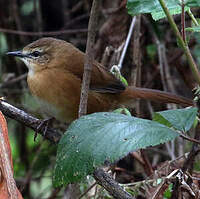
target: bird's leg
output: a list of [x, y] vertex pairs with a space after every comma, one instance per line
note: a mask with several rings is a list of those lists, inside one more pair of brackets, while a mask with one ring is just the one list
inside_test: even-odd
[[48, 126], [49, 128], [50, 123], [52, 123], [55, 118], [53, 117], [49, 118], [46, 119], [40, 120], [38, 122], [37, 121], [38, 125], [36, 129], [34, 136], [34, 140], [35, 142], [39, 131], [42, 131], [43, 129], [43, 136], [45, 136]]

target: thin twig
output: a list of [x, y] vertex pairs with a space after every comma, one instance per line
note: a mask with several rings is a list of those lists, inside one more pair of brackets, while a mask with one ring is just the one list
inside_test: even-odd
[[77, 22], [81, 23], [79, 22], [84, 19], [88, 19], [89, 18], [89, 14], [87, 13], [88, 14], [84, 14], [73, 19], [72, 19], [65, 24], [65, 28], [67, 28], [77, 23]]
[[162, 182], [161, 183], [156, 189], [154, 193], [153, 194], [152, 198], [150, 199], [159, 199], [161, 195], [161, 194], [164, 195], [162, 194], [166, 189], [166, 187], [165, 187], [167, 179], [166, 177], [166, 180], [165, 180]]
[[[33, 176], [34, 168], [36, 163], [40, 157], [39, 155], [36, 155], [34, 156], [29, 169], [28, 170], [27, 172], [26, 170], [26, 176], [24, 177], [23, 184], [20, 189], [21, 191], [25, 190], [27, 186], [30, 182]], [[35, 152], [35, 154], [41, 154], [43, 148], [41, 147], [43, 146], [42, 143], [41, 143]], [[43, 140], [42, 141], [43, 143]]]
[[35, 26], [39, 32], [42, 32], [43, 23], [42, 16], [41, 5], [41, 1], [34, 1], [35, 9], [36, 21]]
[[136, 16], [135, 15], [132, 19], [132, 20], [129, 30], [126, 40], [123, 50], [121, 55], [120, 60], [118, 65], [119, 69], [121, 69], [125, 55], [129, 44], [130, 40], [133, 30], [136, 20]]
[[[18, 4], [17, 0], [13, 0], [11, 6], [12, 4], [12, 10], [15, 22], [17, 29], [17, 30], [21, 31], [23, 29], [22, 26], [21, 20], [19, 14], [20, 13], [19, 10]], [[19, 37], [21, 41], [21, 42], [25, 42], [26, 39], [21, 34], [20, 37]]]
[[97, 185], [97, 182], [96, 182], [92, 184], [84, 193], [80, 195], [79, 199], [80, 199], [86, 195], [93, 187]]
[[90, 16], [88, 28], [88, 34], [86, 50], [85, 60], [83, 78], [81, 91], [81, 95], [79, 109], [79, 117], [86, 114], [87, 112], [87, 104], [89, 88], [91, 76], [92, 66], [94, 59], [94, 47], [96, 32], [97, 20], [99, 11], [100, 1], [101, 0], [93, 0]]
[[72, 29], [68, 30], [52, 31], [36, 32], [19, 31], [17, 30], [8, 29], [0, 28], [0, 32], [11, 34], [21, 35], [28, 36], [52, 36], [56, 35], [69, 34], [73, 34], [86, 33], [89, 31], [86, 29]]
[[10, 86], [20, 81], [25, 79], [27, 77], [27, 73], [23, 74], [17, 77], [10, 80], [6, 81], [1, 84], [0, 83], [0, 88], [5, 88]]
[[[178, 132], [179, 134], [182, 138], [194, 143], [199, 144], [200, 144], [200, 141], [193, 138], [187, 136], [180, 132]], [[176, 132], [177, 132], [177, 131], [176, 130]]]
[[[199, 153], [200, 152], [200, 148], [198, 144], [194, 142], [192, 146], [192, 148], [189, 154], [187, 159], [186, 159], [182, 168], [182, 171], [185, 172], [186, 170], [190, 170], [189, 171], [191, 174], [194, 166], [194, 162], [196, 157]], [[195, 130], [195, 135], [194, 139], [196, 140], [200, 140], [200, 126], [199, 124]]]
[[[132, 57], [132, 62], [133, 66], [131, 67], [129, 85], [132, 86], [141, 87], [141, 80], [142, 56], [142, 52], [140, 47], [141, 33], [141, 15], [138, 15], [136, 18], [136, 22], [134, 28], [134, 33], [132, 37], [132, 41], [131, 42], [133, 51], [132, 53], [133, 59]], [[141, 104], [140, 100], [137, 100], [135, 103], [135, 107], [136, 115], [139, 116], [141, 115], [141, 109], [140, 104]]]
[[[133, 64], [133, 67], [131, 67], [131, 73], [129, 83], [130, 87], [131, 86], [141, 87], [141, 68], [142, 62], [141, 60], [142, 56], [142, 52], [140, 47], [141, 31], [141, 15], [140, 15], [136, 17], [136, 22], [135, 24], [133, 37], [131, 42], [132, 44], [133, 52], [132, 56], [133, 56], [132, 60]], [[136, 107], [136, 111], [137, 115], [140, 115], [139, 106], [139, 102], [138, 105]]]
[[181, 6], [182, 10], [181, 15], [181, 31], [182, 37], [184, 42], [186, 42], [185, 27], [185, 7], [184, 0], [182, 0]]
[[144, 149], [139, 150], [141, 151], [141, 156], [144, 162], [143, 167], [145, 171], [148, 176], [152, 175], [154, 171], [150, 162], [146, 154]]
[[199, 25], [198, 21], [196, 19], [190, 9], [190, 7], [187, 11], [188, 14], [192, 20], [192, 21], [197, 27]]
[[53, 189], [51, 195], [46, 199], [55, 199], [59, 193], [61, 189], [62, 188], [55, 188], [57, 189]]

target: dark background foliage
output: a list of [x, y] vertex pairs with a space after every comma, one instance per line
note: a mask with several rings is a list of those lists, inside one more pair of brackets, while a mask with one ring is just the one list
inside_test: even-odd
[[[83, 51], [85, 51], [87, 36], [87, 28], [91, 4], [91, 0], [58, 0], [54, 1], [36, 0], [0, 0], [0, 96], [4, 96], [8, 102], [36, 116], [40, 117], [44, 116], [39, 112], [39, 108], [30, 94], [26, 82], [26, 76], [27, 70], [23, 63], [5, 55], [6, 52], [20, 49], [29, 43], [44, 36], [51, 36], [65, 40], [70, 42]], [[176, 39], [168, 23], [165, 19], [155, 23], [149, 15], [137, 16], [137, 21], [125, 59], [122, 72], [127, 79], [130, 85], [135, 85], [143, 87], [160, 89], [176, 93], [191, 98], [193, 93], [191, 91], [194, 86], [194, 82], [187, 63], [182, 51], [177, 45]], [[38, 136], [36, 143], [33, 139], [34, 132], [13, 120], [8, 119], [10, 138], [12, 147], [15, 173], [15, 178], [24, 198], [64, 198], [69, 192], [69, 188], [53, 189], [51, 182], [51, 175], [55, 161], [56, 147]], [[122, 45], [126, 38], [132, 17], [128, 15], [125, 5], [127, 1], [121, 0], [104, 0], [102, 2], [97, 30], [97, 35], [95, 49], [95, 58], [109, 68], [114, 64], [118, 64], [120, 51]], [[113, 168], [117, 181], [124, 183], [134, 182], [145, 179], [145, 177], [152, 174], [153, 170], [157, 168], [167, 160], [174, 159], [188, 151], [191, 145], [180, 139], [175, 140], [177, 141], [168, 144], [152, 148], [147, 151], [143, 150], [139, 153], [131, 153], [125, 158], [119, 161]], [[161, 111], [170, 107], [162, 104], [141, 101], [143, 102], [136, 104], [136, 108], [131, 112], [138, 117], [147, 118], [151, 118], [152, 111]], [[200, 38], [197, 33], [196, 35], [190, 35], [189, 45], [198, 63], [198, 58]], [[158, 49], [162, 46], [164, 50], [166, 68], [163, 74], [159, 64]], [[90, 178], [87, 183], [81, 183], [77, 189], [83, 192], [94, 181]], [[53, 126], [64, 130], [63, 124], [57, 123]], [[175, 18], [176, 23], [180, 26], [180, 17], [178, 14]], [[98, 198], [106, 198], [105, 193], [99, 192]], [[191, 21], [186, 15], [186, 25], [191, 25]], [[194, 13], [198, 18], [198, 10], [194, 9]], [[139, 198], [145, 198], [145, 194], [141, 193]], [[199, 169], [198, 163], [196, 166]]]

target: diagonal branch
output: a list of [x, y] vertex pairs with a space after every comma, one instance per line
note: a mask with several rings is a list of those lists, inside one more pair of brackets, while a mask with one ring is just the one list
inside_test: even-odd
[[[36, 118], [25, 112], [24, 111], [17, 108], [6, 102], [7, 101], [0, 100], [0, 109], [4, 115], [17, 121], [34, 130], [34, 131], [38, 131], [37, 126], [38, 128], [38, 122], [39, 124], [40, 120]], [[59, 139], [61, 138], [61, 134], [56, 131], [55, 129], [49, 127], [48, 126], [45, 134], [45, 138], [54, 143], [58, 143]], [[39, 132], [42, 136], [46, 127], [42, 127], [40, 132]]]
[[119, 199], [135, 199], [130, 194], [123, 189], [122, 188], [116, 181], [114, 181], [110, 175], [102, 170], [103, 169], [96, 169], [94, 172], [94, 177], [98, 184], [99, 184], [105, 188], [114, 198]]

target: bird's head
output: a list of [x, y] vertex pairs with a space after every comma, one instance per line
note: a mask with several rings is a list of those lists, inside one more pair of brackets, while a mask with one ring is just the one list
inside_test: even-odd
[[8, 52], [7, 55], [11, 55], [19, 58], [23, 61], [28, 68], [29, 70], [29, 75], [35, 74], [34, 73], [45, 69], [51, 66], [54, 59], [59, 59], [59, 55], [63, 54], [60, 52], [63, 48], [63, 42], [64, 41], [53, 38], [48, 37], [46, 38], [42, 38], [34, 42], [29, 44], [26, 46], [20, 51], [18, 51]]

